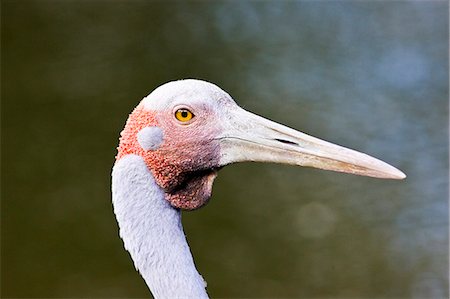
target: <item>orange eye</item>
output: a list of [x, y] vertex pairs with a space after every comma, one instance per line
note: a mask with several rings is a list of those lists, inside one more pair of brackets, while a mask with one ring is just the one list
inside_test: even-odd
[[175, 118], [181, 122], [187, 122], [193, 118], [194, 116], [194, 114], [190, 111], [186, 109], [178, 109], [175, 113]]

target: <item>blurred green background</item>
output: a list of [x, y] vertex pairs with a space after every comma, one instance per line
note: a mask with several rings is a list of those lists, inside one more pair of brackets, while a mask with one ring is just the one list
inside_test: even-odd
[[211, 298], [448, 298], [448, 133], [448, 54], [448, 1], [377, 1], [369, 2], [285, 1], [155, 2], [131, 1], [1, 1], [1, 297], [151, 297], [120, 240], [110, 200], [110, 176], [120, 132], [129, 113], [140, 100], [160, 84], [179, 78], [197, 78], [211, 81], [228, 91], [243, 108], [324, 139], [374, 155], [403, 170], [409, 177], [404, 181], [388, 181], [288, 166], [247, 163], [224, 168], [215, 183], [213, 197], [207, 208], [183, 214], [184, 227], [199, 270], [206, 280]]

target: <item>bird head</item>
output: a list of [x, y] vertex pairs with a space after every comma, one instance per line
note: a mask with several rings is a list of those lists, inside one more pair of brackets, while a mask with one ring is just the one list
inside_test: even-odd
[[402, 179], [406, 176], [399, 170], [379, 160], [362, 153], [318, 139], [251, 113], [239, 107], [227, 93], [215, 85], [204, 81], [190, 79], [170, 82], [159, 87], [142, 100], [130, 115], [121, 136], [116, 160], [128, 154], [133, 154], [141, 156], [152, 173], [157, 184], [164, 190], [166, 199], [173, 207], [188, 210], [196, 209], [206, 204], [211, 196], [213, 182], [220, 168], [229, 164], [246, 161], [282, 163], [301, 166], [305, 166], [378, 178]]

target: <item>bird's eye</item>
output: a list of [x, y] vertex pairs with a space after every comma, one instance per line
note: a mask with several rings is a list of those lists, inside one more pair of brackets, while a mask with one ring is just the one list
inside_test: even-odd
[[176, 109], [175, 115], [176, 119], [181, 122], [187, 122], [191, 120], [194, 116], [194, 114], [190, 111], [187, 109], [178, 109], [177, 111]]

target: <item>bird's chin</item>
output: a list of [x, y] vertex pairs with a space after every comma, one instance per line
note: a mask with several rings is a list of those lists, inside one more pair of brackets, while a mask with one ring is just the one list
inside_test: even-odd
[[214, 180], [217, 176], [218, 169], [209, 169], [198, 171], [188, 173], [181, 184], [170, 190], [165, 190], [165, 197], [172, 207], [184, 210], [195, 210], [207, 204], [212, 194], [212, 188]]

